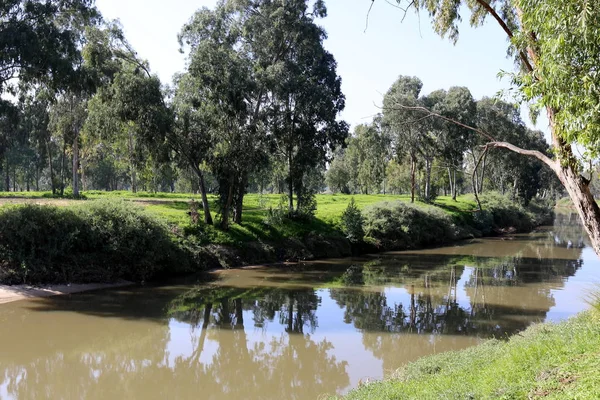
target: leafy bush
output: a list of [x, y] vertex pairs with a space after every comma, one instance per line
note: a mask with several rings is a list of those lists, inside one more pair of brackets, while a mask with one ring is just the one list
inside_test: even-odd
[[341, 219], [341, 226], [342, 230], [348, 239], [352, 242], [357, 242], [362, 241], [364, 237], [363, 218], [361, 211], [358, 208], [353, 197], [351, 199], [346, 209], [342, 214]]
[[124, 201], [101, 200], [70, 208], [62, 208], [47, 206], [25, 205], [6, 208], [0, 211], [0, 281], [10, 283], [94, 282], [115, 280], [121, 278], [140, 281], [151, 278], [170, 268], [175, 269], [188, 267], [184, 252], [176, 245], [166, 225], [140, 208]]
[[456, 239], [456, 229], [449, 215], [439, 209], [432, 207], [423, 208], [400, 201], [394, 202], [380, 202], [364, 209], [365, 225], [365, 235], [377, 245], [386, 249], [396, 249], [411, 248], [444, 243]]

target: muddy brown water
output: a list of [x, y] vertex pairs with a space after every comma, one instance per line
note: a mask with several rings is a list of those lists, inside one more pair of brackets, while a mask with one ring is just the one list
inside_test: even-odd
[[558, 215], [555, 225], [527, 235], [501, 239], [479, 239], [447, 247], [425, 250], [393, 253], [357, 259], [332, 260], [276, 267], [261, 267], [215, 273], [216, 281], [208, 285], [174, 284], [169, 286], [121, 288], [0, 305], [0, 399], [316, 399], [327, 394], [344, 393], [363, 381], [381, 378], [404, 364], [430, 354], [470, 347], [492, 337], [505, 338], [539, 321], [559, 321], [587, 308], [588, 293], [600, 282], [600, 261], [588, 245], [575, 216]]

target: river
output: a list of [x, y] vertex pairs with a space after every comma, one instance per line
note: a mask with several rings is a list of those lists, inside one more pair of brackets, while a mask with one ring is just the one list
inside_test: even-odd
[[443, 248], [389, 253], [353, 259], [334, 260], [214, 272], [214, 282], [198, 286], [188, 283], [114, 289], [0, 305], [0, 399], [315, 399], [326, 394], [344, 393], [366, 380], [379, 379], [406, 363], [427, 355], [472, 346], [490, 338], [506, 338], [537, 322], [562, 320], [588, 307], [587, 297], [600, 281], [600, 261], [588, 244], [575, 215], [557, 215], [555, 226], [543, 228], [531, 234], [502, 238], [478, 239]]

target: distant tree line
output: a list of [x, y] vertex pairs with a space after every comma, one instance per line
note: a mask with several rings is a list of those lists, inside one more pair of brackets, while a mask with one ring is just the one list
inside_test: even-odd
[[508, 194], [526, 203], [534, 196], [548, 197], [562, 192], [560, 183], [543, 163], [500, 149], [485, 151], [485, 138], [474, 129], [493, 135], [495, 139], [513, 143], [518, 146], [550, 154], [552, 150], [544, 139], [542, 132], [529, 129], [522, 120], [518, 106], [491, 98], [474, 99], [467, 87], [452, 87], [447, 90], [437, 90], [426, 95], [421, 95], [422, 81], [416, 77], [400, 76], [384, 96], [382, 111], [371, 123], [358, 125], [342, 147], [336, 149], [326, 177], [327, 185], [332, 192], [369, 194], [378, 193], [410, 194], [413, 201], [416, 197], [429, 202], [442, 193], [456, 199], [457, 194], [471, 192], [478, 194], [486, 190], [493, 190]]

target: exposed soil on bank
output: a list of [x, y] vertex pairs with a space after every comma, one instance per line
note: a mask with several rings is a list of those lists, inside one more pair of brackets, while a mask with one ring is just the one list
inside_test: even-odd
[[13, 285], [15, 286], [0, 285], [0, 304], [29, 299], [34, 298], [43, 298], [58, 295], [62, 295], [101, 289], [120, 287], [132, 285], [134, 283], [127, 281], [121, 281], [114, 283], [80, 284], [52, 285], [37, 286], [25, 285]]

